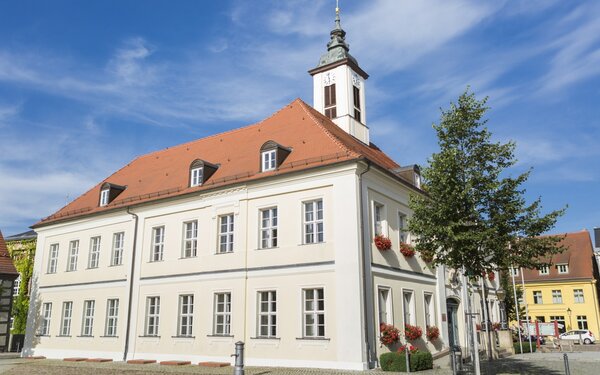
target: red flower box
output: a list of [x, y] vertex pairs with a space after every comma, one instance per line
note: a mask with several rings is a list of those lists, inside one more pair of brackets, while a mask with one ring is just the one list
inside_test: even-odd
[[376, 246], [379, 250], [384, 251], [391, 249], [392, 245], [391, 241], [389, 238], [382, 235], [379, 235], [375, 236], [374, 241]]
[[392, 345], [398, 342], [400, 337], [400, 333], [398, 329], [392, 325], [383, 323], [380, 326], [380, 342], [385, 345], [388, 346]]
[[405, 324], [405, 337], [406, 339], [411, 341], [419, 339], [422, 335], [422, 330], [420, 327], [407, 324]]
[[428, 326], [426, 330], [426, 334], [427, 338], [431, 341], [435, 340], [440, 337], [438, 336], [440, 335], [439, 328], [435, 326]]
[[409, 257], [409, 258], [414, 256], [416, 252], [415, 251], [414, 247], [412, 245], [405, 243], [401, 243], [400, 246], [400, 251], [405, 257]]

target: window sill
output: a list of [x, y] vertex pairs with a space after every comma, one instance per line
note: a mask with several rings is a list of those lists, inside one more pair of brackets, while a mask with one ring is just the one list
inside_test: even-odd
[[101, 338], [118, 338], [119, 336], [114, 335], [112, 336], [102, 335], [104, 336], [98, 336]]
[[232, 254], [234, 253], [233, 249], [232, 251], [222, 252], [217, 252], [213, 254], [215, 255], [221, 255]]
[[171, 338], [180, 339], [195, 339], [195, 336], [178, 335], [174, 336], [171, 336]]
[[48, 334], [36, 334], [35, 337], [52, 337]]
[[253, 250], [259, 251], [264, 250], [268, 250], [279, 249], [279, 246], [274, 246], [272, 247], [257, 248]]
[[323, 241], [322, 242], [306, 243], [301, 243], [297, 245], [299, 246], [306, 246], [315, 245], [324, 244], [327, 242]]
[[86, 270], [97, 269], [100, 267], [87, 267]]
[[94, 336], [92, 335], [79, 335], [75, 337], [82, 338], [94, 338]]
[[216, 338], [234, 338], [234, 335], [225, 335], [213, 334], [211, 335], [207, 335], [207, 337]]
[[70, 335], [56, 335], [55, 337], [69, 338], [73, 336]]
[[282, 339], [279, 337], [263, 337], [259, 336], [257, 337], [250, 337], [251, 340], [273, 340], [277, 341]]
[[331, 341], [331, 339], [327, 337], [298, 337], [300, 338], [296, 338], [296, 340], [302, 340], [319, 341]]
[[162, 336], [156, 335], [141, 335], [137, 337], [142, 338], [154, 338], [158, 339]]
[[64, 272], [76, 272], [77, 270], [78, 269], [75, 269], [71, 270], [67, 270]]
[[151, 263], [149, 264], [154, 263], [160, 263], [164, 261], [165, 260], [160, 259], [162, 260], [151, 260], [145, 263]]
[[112, 264], [107, 267], [116, 267], [124, 265], [121, 263], [117, 264]]

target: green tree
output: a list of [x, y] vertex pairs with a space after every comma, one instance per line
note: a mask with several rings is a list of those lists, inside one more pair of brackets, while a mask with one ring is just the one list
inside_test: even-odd
[[409, 223], [409, 229], [417, 238], [416, 249], [424, 255], [433, 258], [433, 264], [443, 264], [456, 269], [461, 269], [473, 276], [494, 270], [507, 270], [510, 266], [534, 268], [549, 264], [547, 256], [563, 250], [559, 243], [561, 236], [539, 236], [552, 228], [566, 209], [556, 210], [542, 216], [540, 198], [529, 204], [525, 201], [523, 184], [528, 178], [530, 171], [511, 177], [507, 172], [516, 162], [514, 155], [515, 146], [513, 142], [497, 143], [491, 142], [491, 134], [486, 126], [487, 99], [479, 100], [467, 89], [448, 110], [442, 110], [440, 123], [432, 125], [437, 133], [440, 150], [431, 157], [428, 165], [422, 171], [424, 195], [413, 195], [409, 204], [414, 213]]

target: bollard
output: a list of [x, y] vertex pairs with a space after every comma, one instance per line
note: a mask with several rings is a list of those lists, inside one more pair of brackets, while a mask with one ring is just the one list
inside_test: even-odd
[[235, 358], [235, 365], [233, 374], [236, 375], [245, 375], [244, 364], [244, 342], [240, 341], [239, 341], [235, 343], [235, 353], [230, 356], [236, 357]]
[[565, 375], [569, 375], [571, 374], [570, 372], [568, 356], [565, 352], [565, 354], [563, 354], [565, 370]]

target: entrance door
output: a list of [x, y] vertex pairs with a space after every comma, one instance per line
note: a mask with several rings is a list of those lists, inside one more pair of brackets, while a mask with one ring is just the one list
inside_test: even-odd
[[454, 299], [448, 299], [447, 302], [448, 329], [449, 331], [449, 344], [451, 347], [456, 346], [460, 346], [459, 332], [458, 323], [458, 302]]

